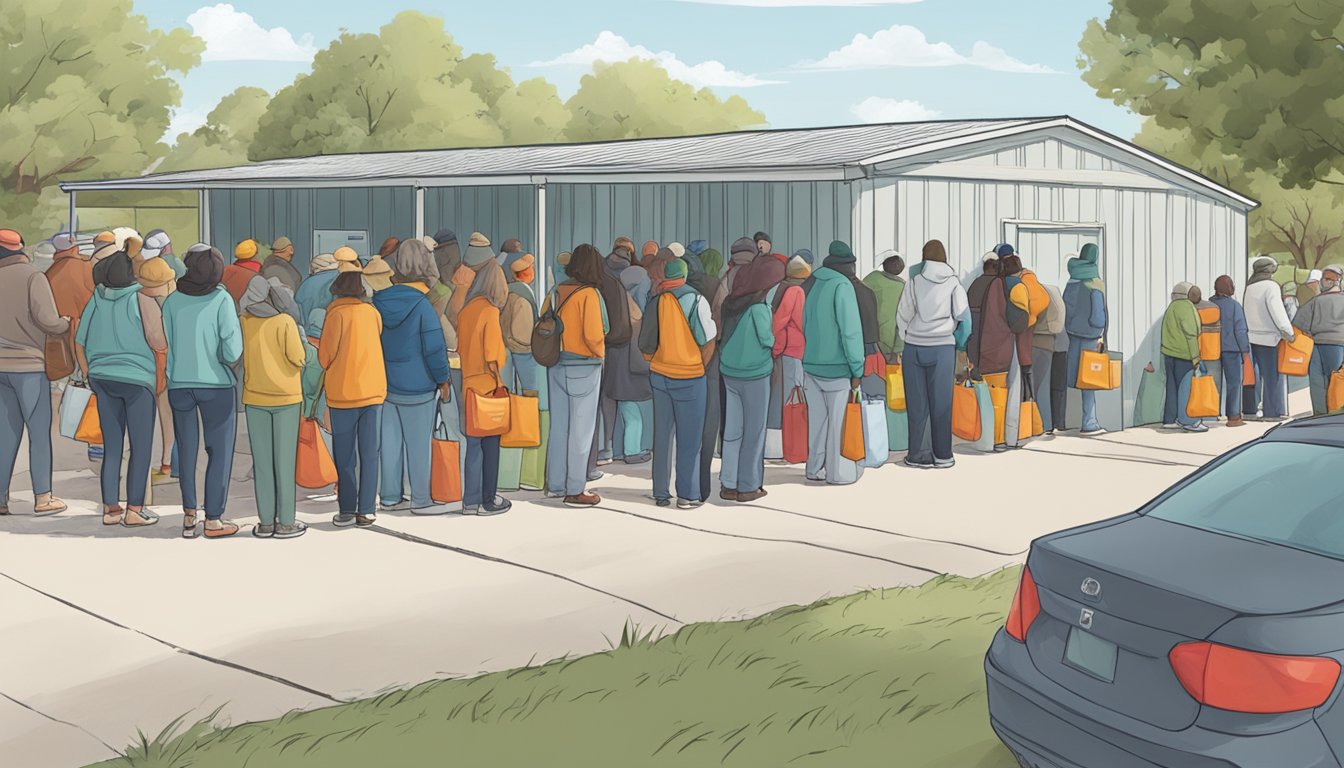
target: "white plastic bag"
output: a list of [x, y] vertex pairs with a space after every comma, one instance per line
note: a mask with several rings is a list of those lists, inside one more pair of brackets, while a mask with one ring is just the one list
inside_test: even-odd
[[865, 450], [865, 456], [860, 465], [867, 468], [877, 468], [886, 463], [889, 455], [889, 448], [885, 396], [874, 398], [863, 397], [861, 404]]
[[62, 436], [74, 440], [89, 401], [93, 395], [91, 389], [84, 382], [77, 382], [72, 379], [67, 384], [62, 395], [59, 407], [59, 431]]

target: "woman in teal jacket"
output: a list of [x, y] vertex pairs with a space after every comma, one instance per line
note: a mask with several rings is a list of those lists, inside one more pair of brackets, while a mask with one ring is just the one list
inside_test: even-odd
[[720, 368], [725, 390], [725, 409], [720, 478], [722, 499], [743, 502], [752, 502], [766, 495], [763, 484], [766, 425], [770, 402], [770, 379], [773, 368], [773, 319], [768, 299], [770, 293], [785, 277], [785, 264], [769, 254], [757, 257], [736, 274], [732, 290], [723, 305], [723, 345], [720, 355]]
[[[82, 314], [76, 337], [78, 360], [95, 395], [105, 451], [100, 473], [104, 524], [136, 527], [156, 524], [158, 517], [143, 508], [153, 453], [157, 374], [154, 353], [166, 350], [161, 313], [156, 301], [141, 294], [129, 255], [121, 250], [101, 261], [94, 269], [95, 293]], [[121, 508], [120, 480], [123, 450], [129, 437], [130, 455], [126, 476], [126, 509]]]

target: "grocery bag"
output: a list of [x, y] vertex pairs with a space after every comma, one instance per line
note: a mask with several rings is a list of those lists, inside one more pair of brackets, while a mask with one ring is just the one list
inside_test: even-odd
[[1165, 403], [1165, 376], [1156, 370], [1150, 362], [1142, 372], [1134, 406], [1133, 423], [1137, 426], [1162, 422]]
[[861, 463], [863, 467], [876, 468], [885, 464], [889, 456], [887, 412], [883, 398], [863, 398], [861, 404], [863, 423], [863, 434], [865, 446], [865, 455]]
[[982, 428], [979, 405], [974, 385], [968, 378], [967, 380], [954, 386], [952, 404], [952, 431], [955, 436], [965, 440], [974, 442], [980, 440]]
[[1327, 410], [1331, 413], [1344, 407], [1344, 369], [1340, 369], [1332, 373], [1329, 380], [1327, 392]]
[[460, 462], [460, 443], [448, 439], [449, 433], [447, 426], [441, 414], [442, 407], [436, 409], [441, 413], [437, 418], [431, 446], [431, 497], [433, 501], [442, 504], [462, 501], [461, 467]]
[[1186, 415], [1191, 418], [1216, 418], [1219, 414], [1219, 395], [1216, 381], [1201, 367], [1193, 372], [1190, 384], [1190, 392], [1186, 407]]
[[887, 406], [890, 410], [902, 412], [906, 410], [906, 405], [903, 370], [902, 365], [898, 363], [888, 366], [886, 374]]
[[1294, 329], [1297, 335], [1291, 343], [1286, 340], [1280, 342], [1278, 346], [1278, 372], [1287, 376], [1307, 376], [1309, 372], [1309, 365], [1314, 347], [1314, 342], [1312, 338], [1299, 330]]
[[548, 411], [540, 411], [539, 416], [540, 442], [537, 447], [522, 449], [522, 461], [520, 469], [519, 486], [521, 490], [538, 491], [543, 489], [545, 485], [545, 471], [549, 433], [550, 417]]
[[866, 456], [866, 450], [863, 431], [864, 425], [861, 402], [861, 395], [857, 389], [852, 391], [846, 405], [842, 424], [841, 437], [841, 457], [854, 462], [862, 462]]
[[305, 418], [300, 421], [297, 447], [295, 481], [299, 487], [310, 489], [326, 488], [337, 481], [337, 472], [327, 447], [320, 434], [320, 426], [316, 420]]
[[69, 439], [76, 439], [79, 426], [85, 414], [86, 409], [95, 396], [85, 383], [71, 380], [66, 386], [60, 401], [58, 417], [60, 434]]
[[782, 429], [783, 455], [785, 461], [796, 464], [806, 462], [808, 457], [808, 421], [807, 406], [801, 387], [795, 386], [784, 404]]

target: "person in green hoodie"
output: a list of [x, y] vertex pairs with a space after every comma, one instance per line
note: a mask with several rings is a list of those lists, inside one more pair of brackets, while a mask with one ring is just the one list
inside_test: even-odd
[[[894, 250], [885, 250], [877, 256], [881, 268], [870, 273], [862, 280], [875, 294], [877, 301], [877, 311], [879, 332], [878, 347], [889, 365], [898, 364], [905, 345], [898, 331], [897, 313], [901, 298], [906, 288], [906, 280], [900, 276], [906, 267], [903, 257]], [[908, 449], [908, 429], [906, 413], [886, 409], [889, 447], [893, 452]]]
[[857, 296], [848, 276], [835, 268], [854, 264], [856, 260], [849, 246], [838, 240], [831, 243], [824, 263], [804, 285], [803, 334], [807, 341], [803, 356], [804, 390], [808, 408], [809, 452], [805, 476], [812, 481], [824, 480], [830, 484], [852, 484], [861, 476], [862, 467], [841, 456], [841, 434], [846, 405], [850, 394], [859, 387], [864, 371], [863, 331]]
[[1164, 358], [1166, 377], [1166, 397], [1163, 422], [1163, 429], [1183, 429], [1189, 432], [1204, 432], [1209, 429], [1202, 422], [1187, 415], [1185, 405], [1188, 399], [1191, 379], [1196, 366], [1200, 364], [1198, 341], [1201, 325], [1196, 307], [1202, 296], [1199, 288], [1185, 281], [1176, 284], [1171, 295], [1172, 301], [1164, 315], [1161, 326], [1161, 352]]
[[720, 367], [725, 389], [725, 411], [720, 474], [722, 499], [746, 503], [767, 495], [763, 485], [767, 414], [769, 409], [774, 339], [772, 315], [768, 299], [770, 293], [785, 277], [785, 264], [768, 254], [756, 258], [737, 275], [733, 289], [723, 305], [723, 346], [720, 353]]
[[[156, 524], [158, 517], [144, 508], [153, 450], [157, 373], [154, 354], [166, 351], [161, 310], [155, 300], [141, 294], [130, 257], [125, 251], [117, 251], [94, 267], [95, 293], [82, 314], [75, 340], [77, 358], [96, 399], [105, 452], [100, 472], [104, 524], [136, 527]], [[130, 455], [126, 476], [126, 509], [121, 508], [120, 483], [123, 447], [129, 437]]]

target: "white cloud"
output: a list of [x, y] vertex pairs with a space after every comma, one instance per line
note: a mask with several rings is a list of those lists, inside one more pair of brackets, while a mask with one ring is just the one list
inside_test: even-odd
[[941, 116], [941, 112], [929, 108], [917, 101], [877, 97], [873, 96], [867, 98], [851, 107], [850, 112], [861, 121], [867, 123], [891, 123], [924, 121], [937, 119]]
[[680, 0], [684, 2], [713, 5], [723, 5], [770, 8], [785, 7], [869, 7], [873, 6], [915, 4], [923, 0]]
[[744, 88], [775, 84], [780, 82], [762, 79], [754, 75], [729, 69], [720, 61], [710, 60], [695, 64], [688, 64], [669, 51], [654, 52], [641, 45], [636, 45], [610, 31], [602, 31], [594, 42], [547, 61], [532, 62], [531, 67], [577, 66], [590, 67], [597, 62], [620, 62], [635, 58], [651, 60], [665, 68], [673, 78], [687, 82], [696, 87], [715, 87]]
[[194, 34], [205, 41], [206, 49], [202, 57], [203, 61], [310, 61], [317, 51], [311, 34], [305, 34], [298, 40], [284, 27], [263, 28], [251, 14], [235, 9], [232, 4], [223, 3], [200, 8], [186, 18]]
[[855, 35], [851, 42], [839, 49], [829, 53], [820, 61], [799, 63], [799, 68], [829, 70], [852, 70], [881, 68], [971, 66], [1005, 72], [1039, 74], [1051, 74], [1056, 72], [1044, 65], [1026, 63], [1012, 57], [1002, 50], [983, 41], [974, 42], [969, 55], [959, 52], [946, 42], [930, 42], [921, 30], [912, 26], [898, 24], [869, 36], [862, 33]]

